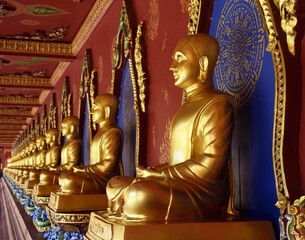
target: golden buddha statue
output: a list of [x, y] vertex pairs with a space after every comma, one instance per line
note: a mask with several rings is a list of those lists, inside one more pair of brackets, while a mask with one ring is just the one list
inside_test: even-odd
[[49, 197], [52, 192], [56, 192], [60, 187], [58, 181], [59, 174], [63, 172], [73, 171], [73, 167], [80, 165], [82, 146], [82, 142], [79, 136], [79, 119], [73, 116], [69, 116], [64, 118], [61, 126], [62, 135], [66, 137], [66, 142], [61, 150], [61, 165], [57, 166], [59, 162], [60, 151], [60, 147], [58, 144], [58, 130], [54, 128], [48, 130], [46, 134], [46, 140], [50, 145], [50, 147], [46, 154], [46, 161], [47, 169], [40, 174], [40, 183], [34, 187], [34, 193], [35, 197]]
[[186, 37], [179, 41], [172, 56], [173, 60], [170, 69], [173, 73], [176, 86], [186, 91], [186, 101], [177, 112], [171, 122], [171, 146], [168, 164], [150, 168], [137, 167], [137, 178], [117, 176], [108, 181], [107, 194], [109, 200], [108, 211], [109, 216], [130, 220], [143, 221], [148, 221], [214, 218], [225, 215], [228, 207], [230, 195], [230, 173], [231, 141], [235, 110], [235, 103], [231, 97], [213, 88], [213, 74], [219, 51], [218, 41], [209, 35], [197, 34]]
[[117, 98], [113, 95], [109, 94], [103, 94], [95, 98], [90, 114], [93, 115], [92, 119], [94, 123], [98, 123], [100, 128], [94, 137], [90, 149], [90, 164], [85, 167], [74, 167], [74, 173], [62, 173], [60, 176], [61, 193], [74, 194], [82, 193], [83, 194], [92, 194], [105, 193], [106, 189], [106, 185], [110, 178], [120, 174], [121, 164], [121, 159], [123, 139], [123, 132], [115, 123], [115, 119], [118, 102]]
[[[108, 94], [104, 94], [96, 97], [93, 104], [91, 111], [93, 122], [99, 124], [99, 131], [95, 134], [90, 147], [90, 165], [83, 167], [74, 167], [74, 173], [67, 172], [60, 175], [59, 182], [62, 188], [56, 194], [52, 192], [49, 206], [51, 206], [54, 210], [67, 212], [70, 211], [81, 211], [104, 210], [107, 208], [108, 201], [105, 193], [107, 183], [113, 176], [118, 175], [122, 172], [121, 158], [123, 141], [123, 132], [115, 123], [116, 112], [118, 104], [118, 100], [114, 95]], [[52, 202], [52, 196], [55, 195], [56, 202]]]
[[30, 171], [31, 169], [35, 168], [36, 158], [36, 141], [34, 140], [32, 140], [29, 145], [28, 155], [25, 160], [25, 168], [23, 172], [23, 176], [20, 179], [20, 183], [19, 181], [20, 187], [22, 187], [23, 189], [26, 180], [28, 180]]
[[26, 190], [33, 189], [34, 185], [39, 183], [40, 173], [41, 175], [41, 170], [44, 168], [46, 160], [46, 155], [47, 149], [46, 140], [45, 136], [39, 136], [36, 141], [36, 146], [38, 150], [38, 152], [35, 157], [35, 169], [32, 169], [29, 174], [29, 178], [25, 183]]
[[62, 123], [61, 126], [62, 136], [66, 137], [66, 141], [61, 151], [61, 165], [55, 168], [50, 168], [51, 170], [64, 171], [73, 171], [73, 167], [78, 166], [80, 163], [81, 159], [82, 145], [82, 141], [79, 136], [79, 120], [77, 117], [71, 116], [67, 116], [69, 117], [64, 118]]
[[55, 168], [59, 165], [60, 161], [60, 157], [61, 149], [58, 143], [59, 131], [55, 128], [50, 128], [46, 133], [46, 144], [50, 146], [46, 153], [46, 157], [44, 169], [46, 169], [40, 173], [40, 185], [58, 184], [58, 173], [54, 171], [50, 171], [49, 172], [50, 168]]

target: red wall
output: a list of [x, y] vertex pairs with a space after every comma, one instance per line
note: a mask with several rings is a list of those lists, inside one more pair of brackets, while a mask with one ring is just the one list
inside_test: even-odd
[[[169, 0], [165, 1], [157, 0], [146, 1], [140, 0], [133, 0], [133, 8], [138, 22], [143, 21], [146, 28], [145, 37], [145, 42], [147, 50], [147, 66], [148, 70], [147, 91], [149, 97], [145, 99], [148, 103], [148, 126], [141, 126], [148, 129], [147, 150], [147, 158], [140, 161], [145, 162], [150, 166], [159, 164], [161, 162], [166, 162], [169, 147], [168, 126], [170, 120], [178, 108], [181, 104], [181, 90], [174, 86], [173, 77], [169, 69], [172, 53], [178, 40], [187, 34], [188, 15], [187, 8], [189, 0], [182, 0], [178, 4], [176, 0]], [[60, 109], [63, 82], [65, 76], [69, 76], [70, 80], [70, 89], [72, 93], [73, 115], [77, 116], [79, 104], [79, 91], [80, 79], [82, 68], [82, 60], [86, 49], [90, 48], [92, 53], [93, 61], [93, 67], [98, 69], [98, 83], [97, 90], [99, 94], [110, 92], [112, 73], [112, 48], [114, 39], [117, 34], [122, 6], [122, 1], [114, 1], [107, 12], [79, 53], [76, 60], [71, 63], [61, 78], [57, 83], [53, 91], [56, 95], [56, 102], [58, 113], [58, 119], [57, 123], [59, 129], [61, 116]], [[47, 113], [51, 97], [51, 93], [44, 102], [47, 106]], [[37, 112], [41, 114], [42, 108]]]

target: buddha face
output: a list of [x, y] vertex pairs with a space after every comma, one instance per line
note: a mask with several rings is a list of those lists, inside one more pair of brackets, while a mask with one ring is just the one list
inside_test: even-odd
[[99, 123], [103, 120], [105, 119], [105, 115], [103, 110], [94, 102], [94, 103], [91, 109], [90, 113], [92, 116], [92, 121], [95, 123]]
[[191, 86], [199, 81], [200, 68], [199, 64], [199, 60], [192, 48], [187, 42], [182, 40], [178, 44], [172, 56], [173, 61], [170, 67], [170, 69], [173, 73], [173, 74], [175, 81], [175, 86], [179, 87], [184, 89], [190, 86]]
[[63, 121], [62, 125], [61, 123], [61, 129], [63, 137], [64, 136], [68, 136], [69, 134], [69, 124], [68, 126], [67, 122]]

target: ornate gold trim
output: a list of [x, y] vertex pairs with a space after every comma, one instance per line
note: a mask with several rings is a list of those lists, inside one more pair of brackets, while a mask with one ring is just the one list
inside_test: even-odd
[[201, 8], [201, 0], [191, 0], [191, 1], [189, 4], [188, 11], [189, 15], [188, 32], [189, 35], [194, 34], [196, 34], [198, 31], [199, 22], [200, 18]]
[[90, 212], [88, 213], [74, 213], [76, 214], [70, 213], [58, 213], [52, 210], [51, 208], [47, 207], [46, 206], [46, 211], [48, 216], [51, 221], [57, 223], [57, 224], [61, 223], [68, 224], [88, 224], [90, 219]]
[[96, 1], [89, 13], [87, 17], [77, 34], [72, 43], [72, 51], [75, 56], [80, 50], [86, 41], [90, 36], [92, 32], [104, 16], [106, 12], [110, 6], [112, 4], [113, 0], [96, 0]]
[[27, 125], [27, 121], [23, 119], [6, 118], [0, 118], [0, 124], [10, 124], [23, 125]]
[[29, 117], [33, 117], [32, 111], [26, 110], [10, 109], [0, 109], [0, 115], [10, 116], [14, 116]]
[[11, 75], [1, 75], [0, 78], [0, 86], [11, 87], [11, 86], [16, 87], [21, 87], [40, 88], [52, 88], [52, 84], [51, 83], [50, 78], [45, 78], [29, 76]]
[[63, 74], [70, 64], [70, 62], [60, 62], [54, 71], [51, 77], [50, 81], [53, 86], [55, 86], [58, 81], [62, 76]]
[[11, 105], [11, 104], [16, 105], [41, 105], [38, 98], [31, 98], [16, 96], [18, 97], [12, 96], [0, 96], [0, 104], [4, 104]]
[[145, 85], [144, 83], [146, 79], [145, 74], [145, 73], [143, 70], [142, 63], [142, 59], [143, 57], [141, 51], [142, 47], [140, 42], [142, 35], [142, 30], [143, 22], [140, 22], [137, 29], [137, 35], [135, 41], [135, 48], [134, 53], [135, 65], [137, 72], [137, 76], [138, 76], [137, 80], [139, 91], [139, 100], [140, 98], [142, 112], [145, 112]]
[[23, 40], [1, 39], [0, 40], [0, 52], [16, 53], [23, 54], [32, 54], [43, 55], [60, 56], [71, 57], [73, 56], [72, 49], [72, 45], [69, 43], [63, 43], [45, 42], [35, 41]]
[[278, 36], [275, 25], [271, 8], [267, 0], [257, 0], [261, 9], [262, 16], [264, 20], [265, 28], [269, 42], [267, 50], [272, 52], [273, 61], [275, 72], [275, 92], [274, 115], [273, 142], [273, 162], [276, 186], [278, 201], [276, 205], [280, 210], [282, 216], [289, 205], [289, 195], [286, 183], [283, 161], [283, 150], [284, 128], [285, 118], [286, 96], [286, 72], [283, 54], [280, 42], [277, 38]]
[[[4, 129], [9, 130], [7, 129], [12, 130], [24, 130], [24, 127], [21, 125], [0, 125], [0, 129]], [[0, 137], [1, 139], [1, 135]]]
[[291, 54], [295, 55], [295, 39], [297, 34], [296, 29], [295, 30], [298, 21], [295, 8], [297, 0], [273, 0], [278, 9], [279, 9], [281, 18], [281, 26], [283, 30], [286, 34], [286, 39], [289, 51]]

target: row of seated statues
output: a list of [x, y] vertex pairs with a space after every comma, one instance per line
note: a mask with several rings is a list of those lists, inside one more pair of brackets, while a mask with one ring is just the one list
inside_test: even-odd
[[[81, 167], [82, 140], [79, 135], [79, 122], [78, 118], [71, 116], [64, 118], [61, 125], [61, 133], [67, 139], [61, 149], [58, 143], [59, 131], [54, 128], [48, 129], [45, 136], [40, 136], [17, 154], [17, 159], [6, 169], [5, 173], [23, 188], [34, 189], [36, 196], [50, 196], [52, 191], [61, 196], [87, 196], [91, 194], [99, 194], [107, 196], [107, 213], [109, 218], [141, 221], [149, 221], [214, 218], [235, 213], [232, 204], [233, 182], [231, 160], [231, 142], [235, 112], [235, 103], [230, 96], [214, 89], [213, 80], [213, 73], [218, 56], [219, 48], [217, 40], [207, 34], [198, 34], [188, 36], [179, 41], [172, 56], [172, 62], [170, 69], [173, 73], [175, 85], [186, 92], [186, 101], [178, 110], [172, 120], [170, 129], [171, 141], [168, 163], [158, 166], [145, 168], [139, 165], [136, 170], [138, 176], [134, 178], [123, 175], [122, 164], [123, 132], [115, 123], [118, 101], [116, 97], [110, 94], [103, 94], [96, 97], [91, 112], [93, 122], [100, 126], [92, 141], [90, 148], [90, 165]], [[42, 192], [35, 192], [39, 188]]]

